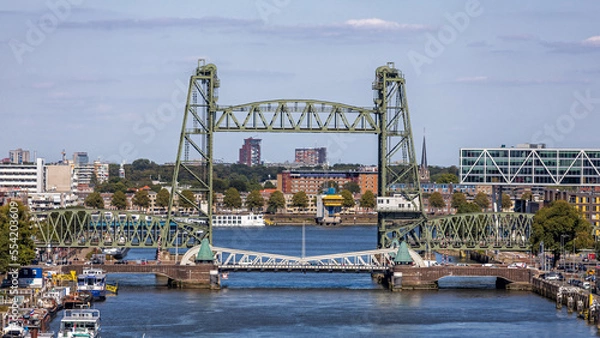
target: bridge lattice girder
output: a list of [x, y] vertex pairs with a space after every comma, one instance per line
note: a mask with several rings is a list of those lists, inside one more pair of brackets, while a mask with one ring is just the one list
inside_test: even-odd
[[[177, 247], [188, 248], [195, 246], [203, 239], [209, 227], [204, 224], [198, 224], [194, 218], [172, 218], [170, 228], [165, 230], [166, 218], [131, 212], [122, 212], [111, 210], [67, 209], [33, 214], [35, 226], [39, 229], [40, 238], [36, 238], [36, 246], [41, 247], [83, 247], [118, 247], [173, 248]], [[426, 220], [420, 219], [402, 224], [390, 224], [385, 235], [390, 246], [394, 238], [405, 238], [413, 250], [461, 249], [466, 250], [488, 249], [516, 251], [530, 251], [529, 238], [531, 234], [532, 214], [507, 213], [478, 213], [446, 216]]]
[[511, 213], [474, 213], [470, 214], [460, 214], [434, 218], [426, 220], [421, 219], [400, 224], [389, 226], [386, 234], [387, 242], [391, 243], [394, 238], [404, 238], [414, 250], [429, 250], [433, 251], [443, 249], [476, 250], [480, 249], [484, 250], [489, 249], [511, 251], [527, 251], [531, 249], [529, 240], [532, 230], [533, 214]]
[[379, 133], [378, 116], [376, 110], [338, 103], [314, 100], [298, 99], [279, 100], [255, 102], [227, 107], [217, 107], [213, 131], [218, 132], [248, 132], [252, 131], [273, 132], [319, 132], [324, 133], [328, 132], [339, 133], [349, 132], [356, 133], [368, 133], [375, 134]]
[[56, 211], [40, 212], [32, 214], [35, 226], [39, 231], [40, 238], [36, 238], [36, 246], [41, 247], [100, 247], [104, 248], [117, 247], [123, 247], [130, 248], [134, 247], [155, 248], [191, 247], [198, 244], [207, 232], [208, 226], [194, 223], [192, 218], [171, 219], [169, 230], [165, 228], [166, 218], [134, 212], [127, 212], [110, 210], [70, 209], [61, 209]]

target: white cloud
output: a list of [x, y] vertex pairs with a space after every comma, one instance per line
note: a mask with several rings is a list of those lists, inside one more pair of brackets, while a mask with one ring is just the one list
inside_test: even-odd
[[370, 18], [366, 19], [353, 19], [345, 21], [343, 24], [357, 29], [380, 30], [401, 30], [414, 31], [427, 30], [430, 28], [426, 25], [414, 24], [401, 24], [397, 22], [392, 21], [388, 21], [377, 18]]
[[488, 78], [487, 76], [476, 76], [472, 77], [461, 77], [456, 79], [455, 82], [458, 83], [480, 83], [485, 82], [489, 79]]
[[582, 44], [586, 46], [599, 47], [600, 47], [600, 35], [596, 36], [593, 36], [586, 39], [582, 41]]

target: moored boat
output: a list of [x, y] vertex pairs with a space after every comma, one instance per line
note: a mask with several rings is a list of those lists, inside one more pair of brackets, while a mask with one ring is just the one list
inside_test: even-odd
[[102, 251], [103, 254], [110, 255], [115, 259], [119, 260], [120, 259], [124, 258], [127, 254], [129, 250], [129, 248], [117, 247], [112, 247], [110, 248], [104, 248]]
[[58, 336], [60, 338], [73, 338], [77, 337], [88, 338], [95, 338], [100, 337], [100, 332], [101, 328], [100, 323], [100, 311], [96, 309], [82, 309], [78, 310], [66, 310], [60, 324], [60, 328]]
[[248, 214], [234, 214], [212, 215], [212, 225], [215, 227], [260, 227], [265, 226], [265, 222], [262, 214], [255, 214], [252, 213]]
[[77, 291], [80, 292], [85, 291], [90, 292], [94, 300], [104, 300], [106, 296], [106, 276], [105, 272], [101, 269], [95, 268], [83, 269], [82, 274], [77, 276]]
[[8, 324], [3, 328], [2, 333], [2, 338], [21, 338], [25, 337], [25, 335], [26, 331], [22, 320], [12, 320], [8, 322]]
[[60, 305], [54, 297], [50, 296], [42, 296], [38, 302], [38, 307], [46, 309], [52, 316], [60, 309]]
[[39, 328], [44, 333], [49, 327], [50, 322], [52, 317], [47, 309], [41, 308], [33, 308], [27, 313], [23, 316], [24, 322], [25, 327], [35, 327]]
[[73, 294], [70, 294], [64, 297], [63, 304], [63, 309], [73, 309], [80, 308], [84, 306], [88, 306], [93, 299], [91, 293], [86, 291], [81, 292], [77, 292]]

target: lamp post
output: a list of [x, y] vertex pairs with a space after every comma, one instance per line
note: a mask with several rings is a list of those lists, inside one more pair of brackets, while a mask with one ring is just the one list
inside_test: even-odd
[[561, 257], [563, 268], [566, 272], [565, 262], [564, 253], [564, 237], [569, 238], [569, 235], [563, 234], [562, 233], [560, 237], [561, 239]]

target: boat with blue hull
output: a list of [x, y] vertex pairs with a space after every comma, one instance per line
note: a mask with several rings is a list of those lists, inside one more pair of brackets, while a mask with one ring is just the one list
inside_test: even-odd
[[104, 300], [106, 297], [106, 276], [105, 272], [101, 269], [97, 268], [89, 268], [83, 270], [82, 274], [77, 276], [77, 290], [80, 292], [89, 292], [92, 296], [94, 300]]

